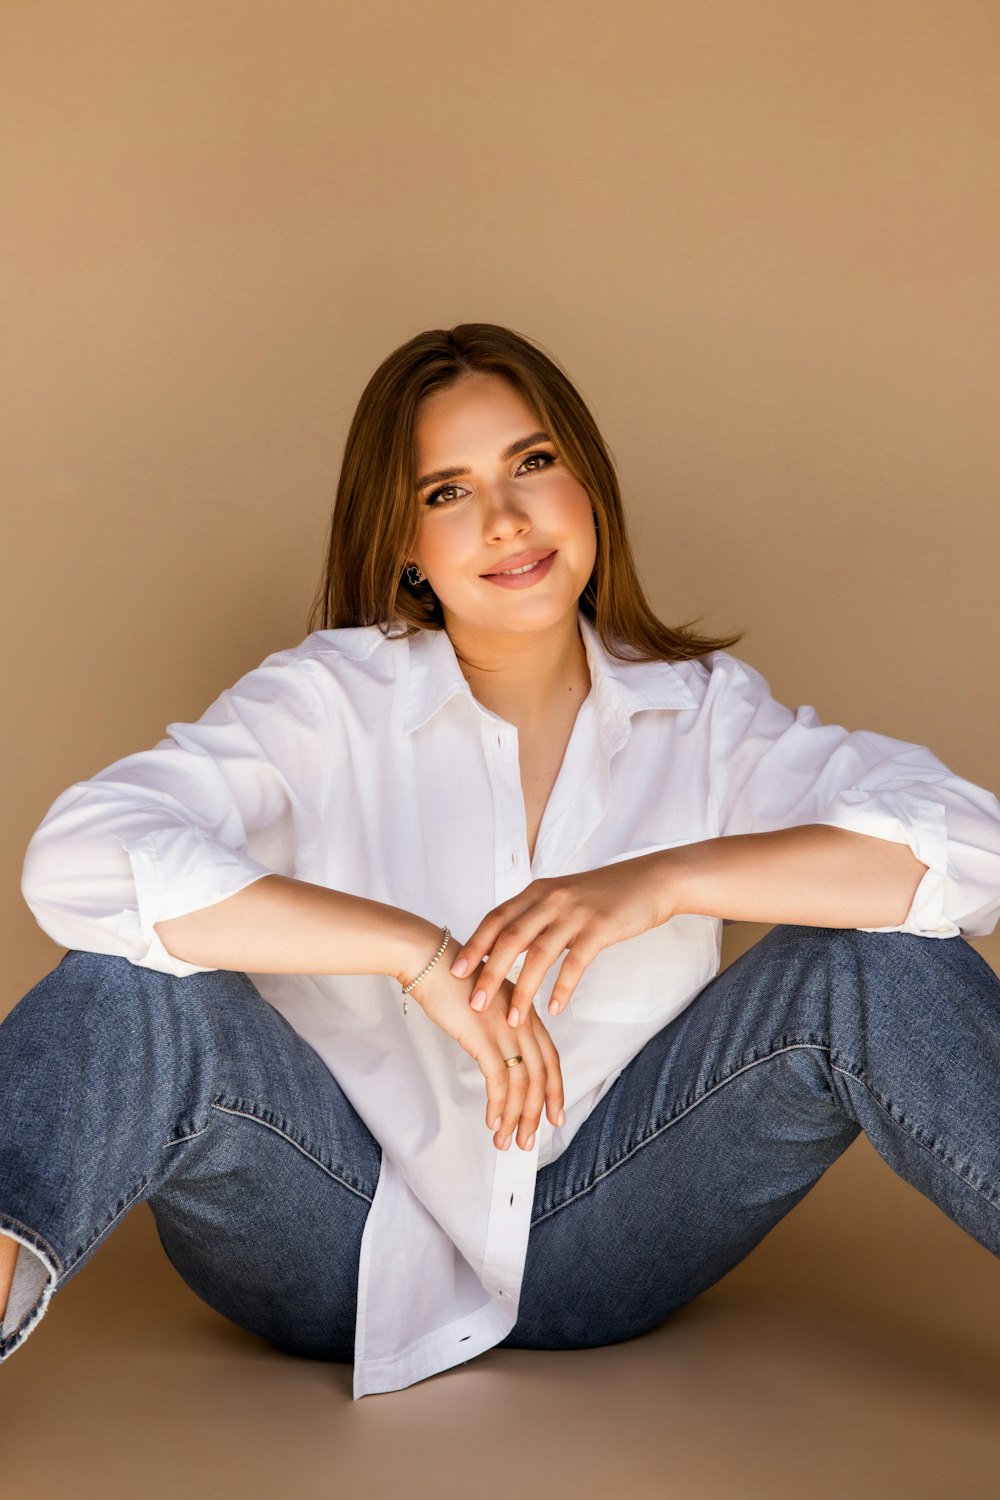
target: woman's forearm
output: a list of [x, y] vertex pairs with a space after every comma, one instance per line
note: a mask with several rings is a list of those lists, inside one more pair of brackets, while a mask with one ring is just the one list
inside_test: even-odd
[[664, 893], [672, 914], [689, 912], [751, 922], [849, 928], [888, 927], [904, 922], [917, 888], [928, 867], [916, 858], [908, 846], [833, 826], [812, 824], [761, 833], [725, 836], [670, 849], [648, 858], [663, 861]]
[[238, 970], [260, 973], [387, 974], [394, 978], [411, 977], [433, 955], [441, 937], [441, 928], [403, 909], [277, 874], [262, 877], [235, 894], [206, 908], [153, 924], [167, 952], [183, 961], [208, 968]]

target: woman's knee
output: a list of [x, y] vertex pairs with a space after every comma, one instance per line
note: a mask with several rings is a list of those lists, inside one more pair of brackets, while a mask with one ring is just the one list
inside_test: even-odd
[[269, 1009], [246, 975], [236, 971], [209, 971], [181, 978], [135, 965], [120, 955], [72, 949], [12, 1007], [0, 1031], [0, 1058], [8, 1056], [20, 1067], [25, 1057], [48, 1057], [53, 1069], [63, 1057], [78, 1069], [86, 1064], [98, 1069], [97, 1077], [107, 1080], [120, 1069], [154, 1065], [158, 1061], [173, 1074], [181, 1058], [193, 1059], [213, 1052], [215, 1039], [239, 1033], [256, 1000], [262, 1012]]
[[934, 984], [946, 975], [973, 980], [1000, 993], [1000, 981], [987, 964], [963, 937], [938, 938], [907, 932], [781, 924], [770, 930], [748, 953], [770, 957], [786, 972], [792, 964], [800, 969], [815, 967], [832, 988], [846, 979], [862, 989], [875, 984], [883, 992], [891, 988], [902, 993], [926, 983]]
[[73, 1008], [127, 1016], [147, 1007], [165, 1014], [170, 1009], [196, 1010], [203, 1005], [217, 1010], [228, 998], [245, 1005], [249, 995], [262, 999], [245, 972], [226, 970], [210, 970], [183, 977], [135, 964], [124, 956], [71, 948], [53, 969], [28, 992], [20, 1003], [41, 1002], [62, 1008]]

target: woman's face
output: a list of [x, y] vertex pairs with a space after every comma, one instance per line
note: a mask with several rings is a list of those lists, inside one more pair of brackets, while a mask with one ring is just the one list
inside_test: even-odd
[[[415, 437], [418, 484], [419, 530], [411, 558], [428, 580], [442, 607], [446, 628], [457, 622], [463, 630], [532, 632], [550, 627], [576, 609], [595, 564], [597, 543], [592, 504], [584, 486], [566, 469], [529, 406], [504, 378], [477, 372], [425, 398], [416, 417]], [[501, 584], [483, 575], [545, 557], [539, 568]], [[463, 471], [446, 476], [437, 473], [444, 469]]]

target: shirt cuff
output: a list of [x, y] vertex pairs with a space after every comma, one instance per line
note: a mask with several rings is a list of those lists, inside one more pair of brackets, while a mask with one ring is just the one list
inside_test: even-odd
[[948, 840], [946, 810], [941, 803], [909, 793], [847, 789], [840, 793], [816, 822], [908, 845], [917, 859], [928, 866], [914, 894], [909, 911], [902, 923], [888, 926], [858, 928], [867, 932], [909, 932], [920, 936], [945, 938], [962, 935], [959, 926], [945, 913], [946, 879], [948, 872]]
[[168, 953], [153, 924], [215, 905], [266, 875], [276, 873], [244, 853], [219, 843], [197, 828], [186, 825], [152, 831], [124, 845], [131, 864], [137, 907], [124, 910], [119, 920], [118, 935], [138, 951], [130, 960], [135, 965], [180, 976], [213, 971], [213, 967], [191, 964]]

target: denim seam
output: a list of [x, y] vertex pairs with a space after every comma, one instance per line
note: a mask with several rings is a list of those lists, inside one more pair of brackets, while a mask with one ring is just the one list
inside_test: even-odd
[[161, 1149], [165, 1149], [170, 1146], [189, 1140], [196, 1138], [202, 1134], [209, 1127], [206, 1125], [186, 1135], [169, 1139], [163, 1142]]
[[291, 1136], [269, 1121], [251, 1112], [213, 1102], [210, 1108], [223, 1112], [240, 1116], [272, 1130], [291, 1144], [318, 1167], [342, 1186], [361, 1197], [371, 1205], [373, 1198], [349, 1182], [327, 1166], [305, 1148]]
[[903, 1127], [912, 1140], [936, 1158], [966, 1185], [971, 1188], [995, 1209], [1000, 1208], [1000, 1204], [992, 1189], [987, 1193], [973, 1180], [965, 1174], [965, 1170], [953, 1159], [948, 1157], [936, 1142], [929, 1142], [922, 1137], [917, 1128], [901, 1114], [895, 1114], [889, 1106], [870, 1086], [864, 1076], [839, 1067], [831, 1062], [831, 1069], [858, 1082], [892, 1122]]
[[591, 1191], [595, 1185], [627, 1161], [648, 1143], [683, 1118], [712, 1094], [749, 1069], [782, 1053], [794, 1050], [816, 1050], [829, 1052], [830, 1048], [812, 1043], [798, 1043], [779, 1048], [738, 1068], [702, 1093], [679, 1113], [645, 1136], [630, 1150], [593, 1178], [590, 1183], [531, 1222], [529, 1229]]
[[996, 1209], [1000, 1205], [971, 1180], [934, 1144], [927, 1144], [904, 1116], [894, 1114], [872, 1089], [863, 1075], [839, 1066], [832, 1061], [829, 1045], [802, 1042], [780, 1047], [738, 1068], [703, 1093], [678, 1114], [644, 1137], [630, 1150], [593, 1178], [588, 1184], [529, 1223], [531, 1229], [592, 1190], [594, 1186], [627, 1161], [650, 1141], [674, 1124], [720, 1088], [753, 1067], [778, 1055], [795, 1050], [825, 1051], [830, 1059], [831, 1069], [860, 1083], [869, 1095], [894, 1123], [902, 1126], [915, 1142], [936, 1157], [964, 1183], [975, 1191]]
[[67, 1274], [77, 1262], [110, 1233], [117, 1222], [130, 1208], [151, 1180], [149, 1176], [145, 1176], [138, 1185], [120, 1204], [111, 1220], [93, 1234], [90, 1240], [66, 1262], [65, 1270]]

